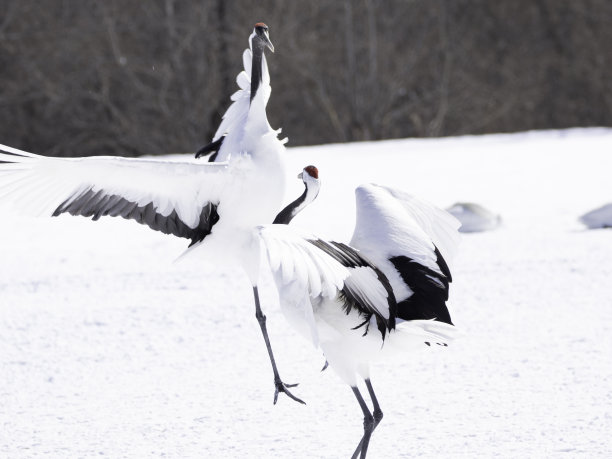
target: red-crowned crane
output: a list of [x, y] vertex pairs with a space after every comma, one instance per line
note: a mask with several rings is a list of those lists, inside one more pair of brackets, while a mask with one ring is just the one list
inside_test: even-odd
[[[305, 185], [304, 193], [280, 213], [275, 222], [286, 224], [260, 226], [257, 230], [278, 288], [281, 307], [288, 320], [299, 332], [322, 350], [331, 368], [351, 387], [364, 414], [364, 433], [352, 457], [365, 458], [372, 433], [383, 415], [370, 380], [370, 363], [389, 353], [404, 353], [414, 349], [438, 345], [445, 346], [455, 332], [446, 304], [451, 276], [447, 262], [454, 254], [458, 240], [459, 222], [446, 212], [398, 190], [375, 185], [362, 185], [356, 189], [357, 219], [350, 245], [327, 241], [287, 225], [297, 213], [316, 198], [320, 187], [317, 168], [308, 165], [300, 175]], [[364, 380], [373, 405], [372, 413], [356, 385], [360, 379]]]
[[[250, 48], [244, 55], [245, 71], [237, 77], [240, 87], [219, 128], [227, 136], [216, 162], [210, 163], [194, 160], [173, 161], [153, 159], [138, 159], [108, 156], [67, 158], [44, 157], [0, 144], [0, 201], [11, 204], [22, 213], [43, 216], [57, 216], [65, 213], [98, 219], [104, 215], [134, 220], [155, 230], [190, 240], [187, 252], [199, 255], [217, 263], [236, 263], [244, 268], [252, 284], [257, 316], [267, 345], [274, 371], [275, 403], [279, 392], [285, 392], [290, 398], [302, 402], [289, 392], [281, 380], [274, 362], [259, 302], [257, 284], [260, 262], [259, 244], [253, 237], [252, 227], [273, 220], [281, 205], [285, 188], [284, 146], [268, 123], [265, 107], [270, 94], [269, 78], [264, 52], [266, 48], [273, 50], [266, 24], [257, 23], [249, 39]], [[243, 85], [248, 78], [248, 87]]]

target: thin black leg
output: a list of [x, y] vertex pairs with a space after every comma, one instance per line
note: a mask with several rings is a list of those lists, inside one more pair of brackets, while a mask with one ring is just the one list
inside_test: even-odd
[[373, 389], [370, 379], [365, 379], [365, 383], [367, 387], [370, 397], [373, 403], [374, 411], [373, 410], [374, 424], [374, 429], [379, 424], [383, 417], [383, 413], [381, 409]]
[[274, 405], [277, 401], [279, 392], [283, 392], [292, 399], [300, 403], [304, 404], [306, 403], [292, 394], [287, 388], [297, 386], [297, 384], [284, 384], [281, 379], [276, 365], [266, 326], [266, 317], [261, 310], [257, 286], [253, 286], [253, 290], [256, 309], [256, 317], [259, 323], [266, 345], [270, 359], [274, 375], [275, 390], [274, 399]]
[[383, 418], [383, 413], [379, 404], [372, 385], [370, 379], [365, 379], [365, 383], [367, 387], [369, 394], [373, 404], [374, 410], [371, 415], [363, 398], [356, 387], [352, 388], [364, 413], [364, 434], [351, 459], [356, 459], [361, 451], [361, 459], [365, 458], [370, 439], [373, 432]]
[[364, 415], [364, 433], [356, 449], [353, 454], [351, 459], [357, 459], [358, 456], [362, 459], [366, 458], [370, 437], [374, 428], [374, 418], [360, 392], [357, 387], [351, 387], [360, 406]]

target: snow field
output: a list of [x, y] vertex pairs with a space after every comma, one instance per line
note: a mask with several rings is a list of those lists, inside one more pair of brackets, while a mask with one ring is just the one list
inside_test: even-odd
[[[3, 213], [0, 229], [0, 457], [285, 457], [290, 458], [349, 457], [362, 433], [362, 415], [350, 390], [331, 371], [319, 372], [325, 360], [286, 326], [270, 279], [265, 277], [260, 293], [281, 375], [287, 383], [300, 382], [294, 393], [309, 404], [303, 407], [281, 395], [274, 407], [272, 373], [258, 325], [246, 276], [238, 270], [221, 270], [195, 258], [172, 263], [188, 244], [131, 222], [107, 218], [97, 222], [66, 216], [53, 219], [16, 218]], [[452, 277], [450, 308], [454, 322], [465, 334], [448, 349], [422, 352], [376, 365], [372, 379], [385, 415], [370, 444], [370, 457], [609, 457], [611, 451], [612, 407], [612, 231], [584, 229], [576, 217], [611, 200], [612, 130], [579, 129], [504, 135], [423, 140], [402, 140], [292, 148], [288, 151], [291, 178], [309, 163], [318, 166], [324, 185], [317, 201], [291, 223], [341, 241], [349, 241], [354, 221], [354, 189], [359, 183], [372, 182], [398, 187], [445, 208], [456, 201], [473, 201], [502, 214], [502, 226], [493, 232], [465, 234]], [[300, 180], [291, 181], [286, 202], [302, 191]]]

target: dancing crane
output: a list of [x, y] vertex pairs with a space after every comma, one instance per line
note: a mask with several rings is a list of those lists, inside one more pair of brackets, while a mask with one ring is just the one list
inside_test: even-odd
[[[257, 23], [249, 39], [252, 59], [243, 58], [250, 75], [250, 90], [246, 98], [241, 95], [228, 110], [218, 130], [227, 134], [223, 156], [211, 164], [193, 159], [178, 161], [116, 157], [112, 156], [67, 158], [45, 157], [0, 144], [0, 200], [11, 204], [22, 213], [39, 216], [80, 215], [97, 220], [105, 215], [133, 220], [154, 230], [190, 240], [186, 253], [195, 253], [219, 264], [231, 263], [242, 265], [252, 284], [257, 316], [269, 351], [274, 373], [275, 403], [280, 391], [298, 401], [282, 382], [275, 365], [260, 306], [257, 288], [260, 262], [259, 242], [253, 239], [252, 226], [272, 221], [281, 205], [285, 187], [284, 146], [268, 123], [265, 109], [270, 93], [269, 78], [264, 53], [265, 48], [273, 49], [266, 24]], [[242, 72], [237, 79], [241, 89], [246, 75]]]
[[[317, 168], [308, 165], [301, 174], [305, 187], [304, 193], [280, 213], [275, 222], [286, 224], [259, 226], [258, 232], [278, 289], [281, 307], [290, 324], [316, 346], [321, 348], [331, 368], [351, 387], [364, 415], [364, 433], [352, 457], [365, 458], [371, 436], [383, 415], [370, 379], [370, 363], [388, 353], [404, 353], [408, 350], [436, 345], [446, 346], [455, 333], [446, 304], [451, 276], [448, 263], [457, 246], [459, 222], [447, 213], [401, 191], [375, 185], [363, 185], [357, 188], [357, 221], [350, 245], [321, 239], [287, 225], [297, 213], [316, 198], [320, 187]], [[357, 386], [358, 379], [364, 380], [373, 405], [372, 413]]]

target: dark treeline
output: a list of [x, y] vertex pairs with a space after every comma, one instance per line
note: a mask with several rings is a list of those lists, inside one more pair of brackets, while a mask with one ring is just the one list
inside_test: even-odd
[[234, 80], [241, 67], [241, 54], [255, 21], [266, 21], [277, 53], [268, 56], [273, 90], [268, 111], [272, 127], [282, 127], [292, 145], [416, 136], [424, 137], [612, 124], [612, 2], [606, 0], [261, 0], [257, 3], [240, 0], [121, 0], [0, 0], [0, 142], [35, 152], [59, 155], [117, 154], [129, 155], [192, 151], [210, 140], [236, 86]]

